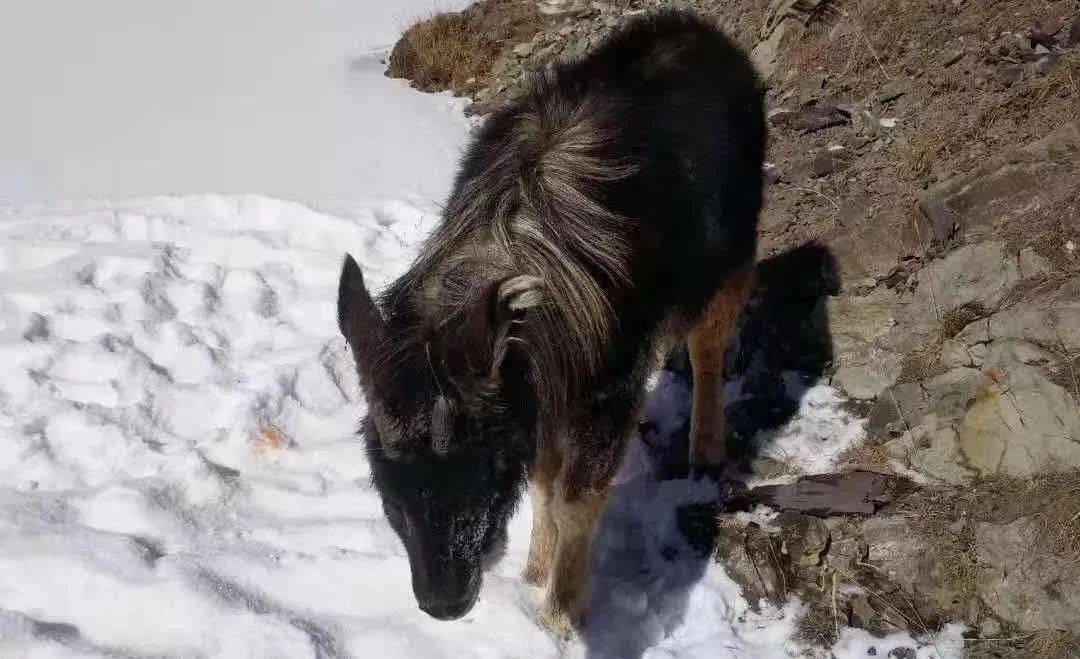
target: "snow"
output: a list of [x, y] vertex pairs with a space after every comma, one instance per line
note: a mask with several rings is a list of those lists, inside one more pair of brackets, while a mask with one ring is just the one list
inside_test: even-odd
[[437, 101], [411, 91], [404, 82], [384, 80], [381, 60], [402, 30], [418, 15], [468, 4], [467, 0], [189, 0], [175, 4], [137, 0], [38, 0], [6, 3], [0, 11], [0, 81], [5, 92], [0, 117], [0, 202], [24, 204], [46, 198], [123, 198], [171, 193], [258, 193], [314, 204], [326, 209], [351, 211], [353, 203], [378, 195], [415, 195], [427, 201], [440, 199], [451, 174], [440, 164], [458, 151], [467, 122], [460, 112], [461, 102]]
[[[0, 76], [8, 101], [0, 109], [0, 372], [0, 657], [75, 657], [789, 657], [803, 650], [790, 639], [800, 602], [752, 612], [724, 570], [682, 535], [679, 513], [717, 495], [709, 484], [657, 480], [645, 444], [635, 436], [595, 543], [590, 624], [585, 639], [560, 641], [536, 624], [540, 593], [520, 582], [530, 527], [528, 504], [514, 517], [508, 556], [488, 575], [477, 607], [460, 622], [436, 622], [415, 607], [404, 550], [384, 519], [354, 427], [365, 406], [334, 317], [338, 268], [346, 248], [358, 258], [374, 288], [402, 273], [436, 219], [469, 125], [454, 98], [419, 94], [383, 77], [378, 60], [409, 18], [437, 6], [430, 0], [197, 1], [168, 6], [136, 0], [43, 0], [6, 9], [0, 25]], [[818, 385], [800, 388], [800, 412], [772, 436], [771, 445], [808, 471], [826, 467], [862, 433], [834, 390]], [[670, 437], [685, 425], [687, 386], [668, 372], [655, 379], [647, 410], [659, 435]], [[878, 640], [847, 629], [836, 652], [844, 658], [916, 644], [904, 635]], [[962, 656], [956, 628], [919, 647], [919, 656]], [[767, 521], [768, 510], [745, 516]]]

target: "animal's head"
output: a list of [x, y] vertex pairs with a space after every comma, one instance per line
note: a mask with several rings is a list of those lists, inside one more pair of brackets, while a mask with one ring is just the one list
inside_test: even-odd
[[[338, 304], [339, 326], [351, 349], [369, 409], [363, 428], [375, 485], [380, 494], [387, 519], [404, 544], [409, 558], [414, 594], [421, 609], [437, 619], [456, 619], [470, 611], [479, 593], [483, 567], [498, 558], [505, 541], [507, 523], [520, 496], [531, 451], [529, 411], [515, 408], [513, 387], [520, 386], [521, 371], [512, 365], [509, 330], [536, 295], [532, 281], [515, 278], [496, 284], [492, 293], [494, 314], [480, 312], [450, 337], [416, 338], [414, 328], [403, 329], [389, 324], [365, 287], [361, 271], [353, 259], [347, 255], [341, 275]], [[478, 361], [486, 361], [485, 375], [475, 371]]]

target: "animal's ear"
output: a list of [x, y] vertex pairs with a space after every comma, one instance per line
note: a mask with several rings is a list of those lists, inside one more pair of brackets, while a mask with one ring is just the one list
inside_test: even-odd
[[338, 319], [339, 329], [352, 350], [361, 379], [370, 381], [369, 375], [374, 365], [377, 349], [382, 345], [386, 332], [385, 323], [374, 301], [365, 286], [362, 271], [352, 256], [347, 254], [344, 260], [340, 278], [338, 294]]
[[538, 306], [544, 302], [544, 283], [541, 278], [530, 275], [518, 275], [505, 280], [498, 285], [496, 302], [498, 310], [496, 316], [500, 323], [524, 320], [525, 313], [530, 309]]
[[494, 297], [494, 312], [495, 326], [493, 330], [494, 340], [491, 369], [492, 374], [499, 372], [505, 363], [513, 345], [520, 342], [520, 335], [516, 333], [516, 326], [526, 323], [529, 311], [543, 304], [545, 295], [544, 282], [541, 278], [530, 275], [518, 275], [504, 280], [497, 285]]

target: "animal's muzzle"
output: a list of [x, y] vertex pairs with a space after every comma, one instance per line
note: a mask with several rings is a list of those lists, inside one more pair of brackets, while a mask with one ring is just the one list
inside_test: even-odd
[[469, 570], [463, 573], [455, 573], [439, 575], [432, 579], [433, 575], [429, 575], [426, 588], [416, 588], [414, 583], [414, 592], [420, 609], [434, 618], [445, 621], [459, 619], [471, 610], [478, 598], [481, 578], [479, 570]]

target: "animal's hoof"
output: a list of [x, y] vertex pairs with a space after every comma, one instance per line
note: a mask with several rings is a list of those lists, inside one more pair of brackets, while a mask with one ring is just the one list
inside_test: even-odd
[[540, 614], [541, 623], [557, 636], [564, 639], [572, 638], [578, 625], [576, 625], [572, 616], [564, 610], [558, 609], [553, 609], [549, 607]]

